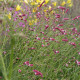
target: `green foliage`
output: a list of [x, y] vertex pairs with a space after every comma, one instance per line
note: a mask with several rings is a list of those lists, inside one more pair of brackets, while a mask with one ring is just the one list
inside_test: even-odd
[[[59, 21], [56, 21], [55, 16], [53, 14], [47, 13], [47, 14], [46, 18], [50, 18], [50, 19], [47, 23], [45, 20], [45, 15], [43, 15], [39, 20], [37, 17], [38, 26], [35, 22], [31, 25], [28, 24], [29, 20], [35, 20], [35, 17], [34, 17], [37, 13], [37, 11], [34, 13], [31, 12], [31, 16], [29, 16], [29, 11], [26, 11], [24, 4], [18, 2], [19, 4], [23, 6], [23, 10], [17, 14], [17, 18], [18, 18], [15, 22], [14, 19], [16, 19], [12, 16], [15, 14], [15, 7], [11, 7], [13, 6], [18, 3], [16, 2], [18, 1], [12, 2], [7, 1], [9, 5], [5, 5], [10, 8], [14, 8], [11, 13], [11, 20], [6, 16], [10, 11], [8, 13], [6, 9], [1, 19], [2, 21], [2, 23], [0, 23], [0, 29], [1, 27], [0, 34], [0, 38], [1, 36], [0, 43], [0, 75], [2, 78], [2, 80], [79, 80], [80, 78], [80, 67], [78, 64], [77, 66], [76, 60], [80, 61], [80, 60], [78, 52], [80, 52], [80, 48], [79, 50], [80, 44], [80, 36], [76, 33], [73, 34], [72, 29], [70, 29], [75, 27], [72, 25], [70, 25], [70, 23], [74, 24], [75, 23], [77, 29], [79, 29], [79, 20], [72, 21], [71, 14], [63, 14], [63, 12], [58, 12], [61, 10], [57, 10], [55, 7], [54, 9], [56, 13], [61, 15], [61, 19], [60, 17]], [[66, 30], [67, 35], [60, 34], [62, 33], [58, 30], [55, 31], [52, 29], [56, 27], [60, 27], [58, 28]], [[23, 21], [23, 20], [19, 19], [20, 17], [19, 13], [28, 15], [26, 20], [28, 21], [26, 22]], [[61, 22], [63, 18], [67, 17], [68, 15], [69, 20], [62, 23], [63, 24], [65, 24], [62, 26], [58, 26]], [[35, 69], [39, 71], [43, 74], [43, 77], [40, 77], [40, 75], [35, 75], [33, 71]], [[28, 65], [24, 65], [24, 61], [25, 62], [28, 61], [33, 65], [32, 67]], [[32, 11], [33, 7], [29, 5], [27, 5], [27, 8]], [[23, 22], [25, 26], [26, 27], [22, 26], [24, 27], [17, 25], [21, 22]], [[42, 7], [43, 10], [39, 10], [40, 13], [42, 14], [42, 12], [46, 8], [43, 6]], [[68, 41], [65, 42], [61, 40], [65, 38], [66, 39], [67, 37]], [[50, 26], [46, 29], [45, 30], [45, 25], [49, 25]], [[70, 42], [73, 42], [77, 45], [71, 45]], [[53, 21], [54, 19], [55, 21], [56, 22], [54, 22], [56, 26], [54, 26]], [[54, 38], [56, 40], [50, 40], [50, 38]], [[58, 53], [54, 51], [59, 51], [59, 53]], [[44, 32], [42, 35], [41, 31]], [[73, 38], [74, 36], [76, 39], [76, 40]], [[49, 7], [47, 6], [46, 6], [47, 9]], [[21, 70], [21, 72], [18, 71]], [[49, 2], [48, 5], [50, 4]], [[22, 18], [24, 19], [24, 17]], [[39, 22], [40, 20], [40, 24]], [[71, 31], [71, 35], [70, 33]], [[79, 33], [79, 30], [78, 31]], [[46, 39], [43, 39], [44, 38]]]

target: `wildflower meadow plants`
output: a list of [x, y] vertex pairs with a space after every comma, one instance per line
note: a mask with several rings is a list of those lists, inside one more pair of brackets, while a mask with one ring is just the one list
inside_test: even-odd
[[77, 15], [73, 17], [71, 16], [73, 15], [69, 14], [71, 10], [74, 5], [72, 0], [63, 0], [59, 1], [53, 0], [55, 1], [45, 0], [22, 0], [18, 1], [13, 1], [14, 3], [14, 8], [13, 6], [9, 6], [10, 3], [6, 4], [2, 1], [0, 2], [6, 5], [6, 8], [3, 8], [4, 6], [2, 5], [2, 11], [5, 13], [1, 14], [0, 14], [3, 18], [4, 19], [0, 18], [0, 29], [1, 27], [0, 34], [0, 76], [0, 80], [80, 80], [80, 70], [79, 72], [80, 66], [80, 30], [79, 32], [80, 24], [79, 26], [80, 20], [80, 15]]

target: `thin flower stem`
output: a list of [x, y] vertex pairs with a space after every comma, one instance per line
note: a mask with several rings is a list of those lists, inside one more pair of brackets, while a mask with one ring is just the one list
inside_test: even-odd
[[2, 69], [3, 67], [2, 71], [3, 69], [3, 73], [5, 80], [8, 80], [7, 75], [7, 74], [4, 61], [2, 54], [2, 51], [0, 49], [0, 60], [2, 64]]

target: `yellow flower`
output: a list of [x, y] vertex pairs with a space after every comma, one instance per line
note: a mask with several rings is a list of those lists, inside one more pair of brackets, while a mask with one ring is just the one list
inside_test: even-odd
[[11, 20], [11, 13], [10, 13], [7, 15], [10, 20]]
[[32, 11], [33, 13], [37, 11], [35, 10], [34, 8]]
[[35, 2], [31, 2], [31, 5], [35, 5]]
[[47, 4], [49, 1], [50, 0], [45, 0], [45, 4]]
[[54, 11], [49, 12], [52, 14], [56, 12]]
[[51, 3], [55, 6], [57, 5], [57, 2], [55, 2]]
[[49, 10], [51, 10], [51, 6], [49, 6]]
[[67, 3], [71, 3], [71, 0], [67, 0]]
[[39, 3], [35, 2], [31, 2], [31, 5], [37, 5]]
[[38, 3], [42, 2], [40, 0], [36, 0], [37, 4]]
[[29, 25], [33, 25], [35, 23], [36, 24], [37, 23], [37, 19], [33, 19], [35, 20], [29, 20]]
[[44, 10], [44, 12], [47, 12], [47, 10]]
[[21, 10], [21, 6], [17, 5], [16, 10], [17, 11]]
[[32, 11], [33, 13], [37, 11], [36, 7], [35, 9], [34, 7]]
[[66, 3], [64, 0], [61, 5], [64, 6]]
[[23, 1], [28, 4], [28, 1], [26, 0]]
[[[36, 0], [36, 2], [41, 4], [44, 0]], [[45, 0], [45, 4], [47, 4], [49, 1], [50, 0]]]
[[38, 8], [40, 5], [37, 5]]
[[71, 3], [67, 6], [72, 7], [74, 5]]

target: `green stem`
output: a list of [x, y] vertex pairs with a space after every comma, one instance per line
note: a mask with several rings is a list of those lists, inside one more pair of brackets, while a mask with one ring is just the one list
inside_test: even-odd
[[9, 70], [9, 80], [11, 80], [13, 69], [13, 62], [14, 50], [13, 48], [15, 44], [15, 40], [14, 37], [11, 37], [11, 53], [10, 57]]
[[0, 60], [2, 64], [2, 69], [3, 67], [2, 71], [3, 69], [3, 75], [5, 79], [6, 80], [8, 80], [7, 75], [7, 74], [4, 61], [2, 54], [2, 51], [0, 49]]
[[11, 80], [13, 69], [13, 51], [14, 53], [13, 49], [12, 49], [10, 57], [10, 61], [9, 66], [10, 64], [9, 69], [9, 80]]

